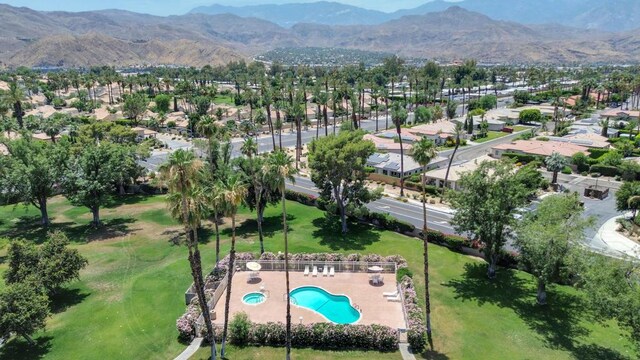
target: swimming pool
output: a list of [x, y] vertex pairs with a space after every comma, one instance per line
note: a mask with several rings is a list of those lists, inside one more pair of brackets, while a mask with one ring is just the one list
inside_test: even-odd
[[360, 312], [352, 306], [350, 299], [344, 295], [334, 295], [321, 288], [313, 286], [305, 286], [294, 289], [290, 293], [292, 304], [312, 310], [322, 315], [328, 320], [334, 323], [341, 324], [352, 324], [358, 321], [361, 316]]
[[266, 299], [265, 295], [261, 293], [256, 292], [252, 292], [243, 296], [242, 300], [244, 304], [251, 305], [257, 305], [262, 303], [267, 300]]

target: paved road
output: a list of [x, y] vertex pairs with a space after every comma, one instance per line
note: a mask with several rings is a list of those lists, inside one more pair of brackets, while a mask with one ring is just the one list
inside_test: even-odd
[[[421, 204], [412, 202], [405, 203], [396, 199], [387, 197], [384, 197], [367, 205], [367, 208], [375, 212], [388, 214], [400, 220], [410, 223], [420, 229], [423, 224], [423, 214]], [[429, 208], [427, 210], [428, 224], [429, 228], [445, 233], [454, 234], [455, 232], [450, 223], [452, 215], [437, 209]], [[311, 195], [318, 196], [318, 190], [310, 179], [302, 177], [296, 177], [296, 184], [286, 184], [289, 189]]]

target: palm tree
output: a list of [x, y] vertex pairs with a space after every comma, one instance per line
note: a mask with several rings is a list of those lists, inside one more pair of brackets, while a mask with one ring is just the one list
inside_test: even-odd
[[552, 172], [553, 174], [552, 180], [552, 184], [557, 184], [558, 173], [565, 168], [568, 164], [568, 159], [563, 156], [559, 153], [554, 151], [552, 154], [545, 159], [545, 163], [547, 167], [547, 170]]
[[461, 142], [460, 141], [460, 137], [463, 132], [463, 127], [461, 123], [456, 123], [454, 132], [456, 137], [455, 142], [455, 147], [451, 156], [448, 163], [447, 170], [445, 174], [445, 178], [440, 199], [440, 203], [442, 203], [446, 189], [451, 166]]
[[258, 153], [258, 143], [251, 137], [246, 137], [241, 147], [241, 153], [245, 156], [249, 158], [251, 158]]
[[227, 206], [227, 215], [231, 217], [232, 233], [231, 249], [229, 254], [228, 273], [228, 277], [226, 293], [225, 306], [224, 323], [221, 350], [221, 356], [225, 357], [225, 348], [227, 337], [229, 317], [229, 311], [232, 287], [232, 281], [234, 270], [236, 235], [236, 216], [238, 207], [246, 196], [247, 190], [246, 184], [244, 184], [239, 176], [234, 175], [229, 177], [224, 183], [221, 195]]
[[9, 83], [9, 90], [5, 94], [5, 101], [13, 106], [13, 115], [16, 119], [18, 123], [19, 128], [22, 129], [24, 128], [23, 117], [24, 114], [22, 104], [24, 100], [25, 96], [24, 92], [16, 80]]
[[286, 200], [285, 193], [285, 187], [286, 181], [295, 182], [294, 175], [298, 172], [294, 166], [293, 159], [288, 155], [280, 150], [271, 154], [267, 160], [266, 168], [262, 171], [273, 174], [269, 177], [273, 180], [274, 184], [279, 190], [281, 194], [283, 230], [285, 253], [285, 266], [286, 288], [287, 299], [286, 306], [286, 359], [289, 360], [291, 351], [291, 321], [290, 298], [289, 261], [287, 230]]
[[404, 195], [404, 154], [402, 138], [401, 129], [402, 125], [406, 122], [408, 115], [407, 111], [401, 106], [397, 103], [394, 103], [394, 108], [392, 112], [392, 120], [395, 125], [399, 140], [400, 150], [400, 160], [401, 164], [400, 179], [400, 184], [401, 188], [400, 195], [402, 198]]
[[427, 338], [430, 345], [432, 348], [431, 320], [429, 281], [428, 237], [428, 230], [426, 204], [426, 173], [428, 165], [437, 154], [436, 147], [432, 140], [425, 138], [423, 138], [415, 143], [412, 148], [412, 157], [423, 167], [422, 182], [422, 195], [423, 217], [423, 228], [422, 233], [423, 237], [424, 257], [425, 294]]
[[198, 246], [197, 229], [201, 221], [203, 197], [200, 188], [202, 162], [198, 160], [193, 152], [180, 149], [170, 155], [167, 163], [163, 164], [160, 169], [160, 179], [167, 185], [169, 192], [168, 202], [173, 216], [183, 224], [185, 228], [186, 241], [189, 253], [188, 257], [193, 279], [197, 294], [198, 300], [207, 330], [207, 339], [211, 345], [211, 360], [216, 358], [216, 346], [213, 328], [204, 290], [204, 281], [202, 273], [201, 258]]

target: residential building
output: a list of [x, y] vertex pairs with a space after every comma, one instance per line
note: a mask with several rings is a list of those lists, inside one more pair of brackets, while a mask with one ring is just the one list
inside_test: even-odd
[[588, 148], [585, 146], [574, 144], [568, 142], [554, 141], [526, 140], [519, 140], [512, 142], [498, 145], [492, 148], [491, 155], [495, 158], [501, 158], [504, 153], [514, 153], [540, 156], [547, 157], [556, 152], [568, 158], [579, 152], [587, 154]]
[[442, 187], [446, 186], [455, 190], [459, 190], [458, 182], [464, 173], [476, 170], [480, 164], [486, 161], [495, 161], [495, 159], [487, 155], [483, 155], [475, 159], [455, 164], [452, 164], [446, 184], [445, 185], [445, 180], [447, 169], [446, 165], [445, 167], [429, 171], [425, 175], [425, 179], [427, 183], [436, 185], [438, 187]]
[[[394, 153], [376, 153], [368, 158], [367, 165], [373, 167], [376, 174], [398, 178], [411, 176], [422, 172], [422, 167], [410, 156], [404, 155], [404, 173], [401, 172], [401, 155]], [[447, 159], [443, 157], [438, 157], [431, 162], [427, 168], [428, 169], [436, 168], [446, 163]]]

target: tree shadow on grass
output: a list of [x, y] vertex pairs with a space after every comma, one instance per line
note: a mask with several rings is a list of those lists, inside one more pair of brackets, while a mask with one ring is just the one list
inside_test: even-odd
[[[262, 226], [263, 230], [263, 234], [265, 238], [271, 237], [278, 231], [282, 232], [283, 227], [282, 222], [282, 215], [275, 215], [277, 216], [264, 217]], [[244, 220], [240, 223], [236, 223], [236, 236], [243, 238], [247, 238], [253, 236], [258, 237], [257, 220], [254, 218]], [[288, 233], [294, 232], [294, 228], [291, 226], [291, 222], [295, 220], [296, 216], [292, 214], [287, 214], [287, 229]], [[232, 234], [232, 229], [229, 227], [221, 230], [221, 236], [230, 237]]]
[[436, 360], [446, 360], [451, 359], [446, 355], [438, 352], [434, 350], [428, 350], [421, 354], [417, 354], [416, 357], [421, 359]]
[[535, 301], [535, 289], [531, 280], [527, 280], [517, 276], [515, 270], [501, 268], [494, 280], [489, 280], [486, 275], [486, 264], [468, 263], [465, 267], [465, 272], [462, 277], [448, 282], [443, 285], [454, 289], [456, 299], [469, 300], [474, 300], [481, 306], [486, 303], [492, 304], [502, 308], [512, 309], [527, 325], [531, 329], [541, 336], [548, 348], [563, 350], [572, 352], [577, 359], [584, 359], [585, 354], [589, 349], [603, 354], [613, 356], [599, 357], [610, 359], [625, 359], [623, 355], [615, 351], [594, 345], [583, 345], [576, 343], [578, 339], [589, 335], [590, 331], [581, 324], [582, 320], [596, 321], [588, 310], [583, 298], [577, 295], [554, 291], [548, 291], [548, 306], [538, 306]]
[[108, 209], [115, 208], [124, 205], [130, 205], [137, 204], [150, 198], [154, 196], [138, 194], [133, 195], [132, 193], [127, 195], [121, 195], [123, 196], [116, 195], [109, 197], [103, 206], [103, 208]]
[[61, 288], [54, 294], [50, 296], [50, 306], [51, 312], [55, 314], [60, 313], [65, 311], [69, 308], [82, 302], [86, 298], [91, 294], [86, 293], [79, 289], [75, 288]]
[[0, 349], [0, 360], [27, 360], [40, 359], [46, 356], [50, 352], [52, 336], [41, 336], [36, 339], [34, 339], [35, 343], [34, 345], [28, 343], [24, 338], [18, 337], [13, 339]]
[[106, 240], [122, 236], [129, 234], [138, 229], [132, 229], [129, 225], [137, 221], [132, 217], [122, 218], [103, 219], [101, 227], [96, 227], [91, 224], [79, 224], [72, 222], [54, 222], [52, 217], [52, 223], [47, 227], [43, 227], [40, 223], [40, 216], [25, 216], [19, 218], [15, 225], [0, 233], [0, 236], [12, 239], [21, 238], [36, 244], [42, 244], [47, 238], [49, 233], [53, 231], [60, 231], [66, 234], [72, 243], [84, 243], [99, 240]]
[[340, 218], [331, 216], [316, 218], [312, 222], [316, 228], [313, 232], [313, 237], [320, 239], [320, 244], [328, 247], [335, 251], [342, 250], [364, 250], [373, 243], [380, 241], [380, 234], [369, 225], [355, 222], [348, 223], [348, 230], [347, 234], [342, 234]]

